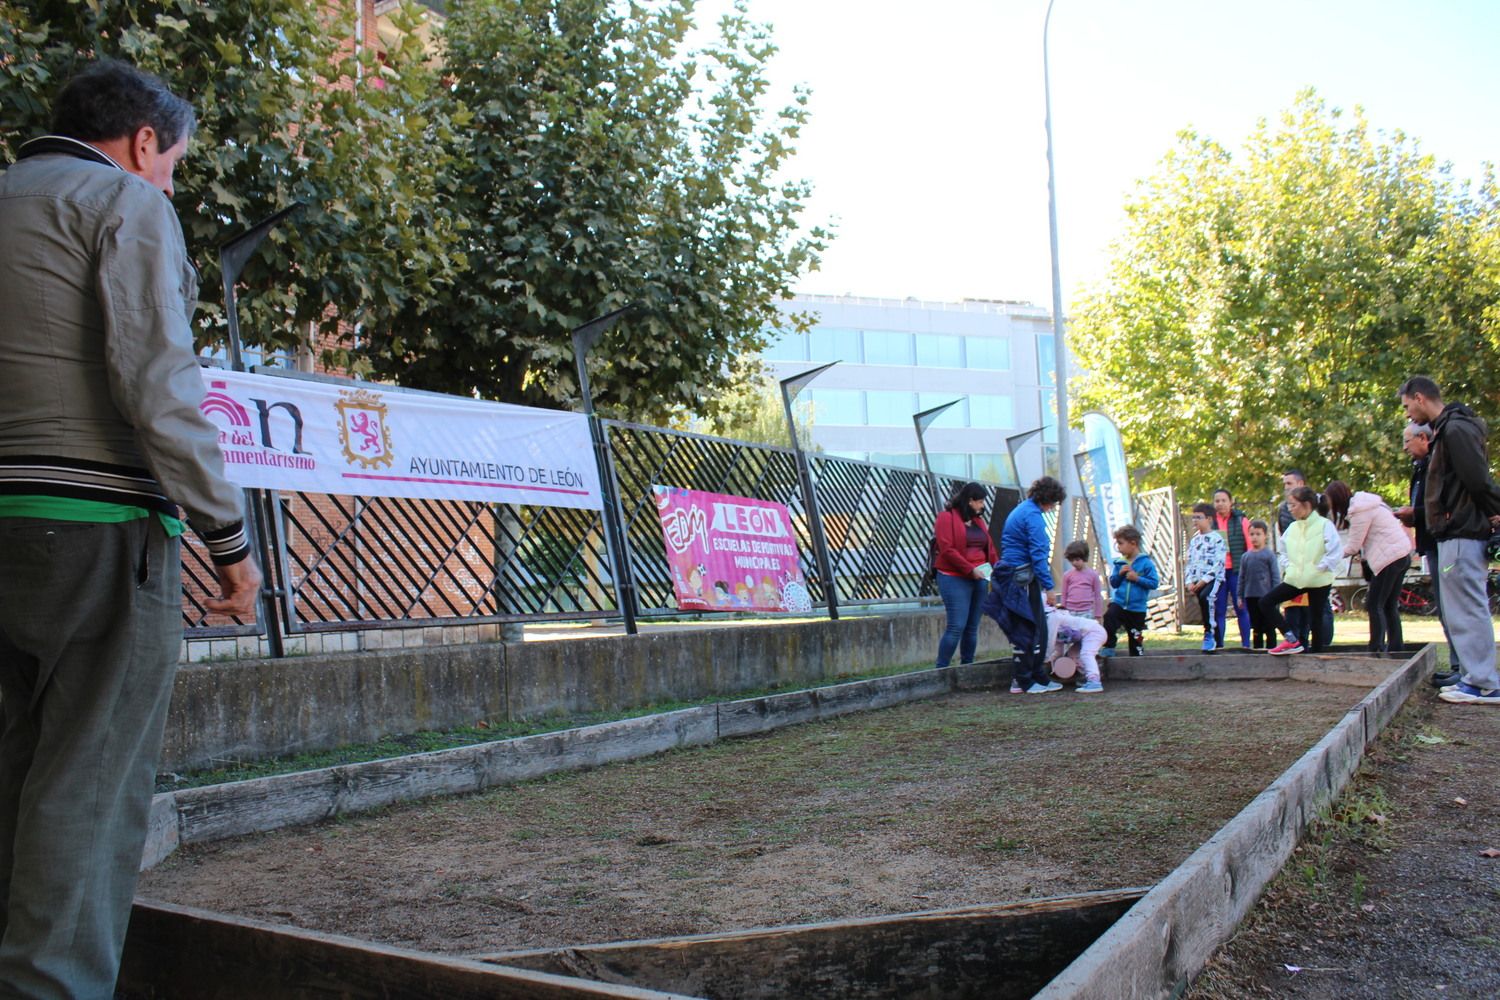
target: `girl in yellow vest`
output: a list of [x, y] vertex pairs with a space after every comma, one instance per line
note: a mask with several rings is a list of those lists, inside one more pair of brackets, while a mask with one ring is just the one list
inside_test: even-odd
[[[1283, 641], [1269, 651], [1273, 656], [1301, 653], [1309, 646], [1315, 653], [1325, 648], [1328, 639], [1321, 634], [1321, 624], [1336, 570], [1343, 559], [1342, 545], [1334, 525], [1327, 519], [1325, 501], [1309, 487], [1301, 486], [1291, 492], [1287, 499], [1289, 509], [1294, 519], [1282, 534], [1280, 560], [1283, 581], [1261, 599], [1262, 613], [1270, 624], [1284, 636]], [[1301, 594], [1308, 595], [1311, 637], [1299, 636], [1289, 629], [1280, 607], [1282, 603]]]

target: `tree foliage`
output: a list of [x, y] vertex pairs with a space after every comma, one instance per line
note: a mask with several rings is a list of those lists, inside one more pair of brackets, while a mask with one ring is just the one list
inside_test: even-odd
[[1204, 496], [1221, 484], [1252, 498], [1279, 494], [1279, 474], [1285, 467], [1301, 467], [1314, 485], [1340, 477], [1358, 489], [1388, 489], [1406, 480], [1396, 388], [1409, 374], [1429, 373], [1458, 398], [1493, 416], [1500, 408], [1500, 203], [1492, 177], [1472, 191], [1404, 134], [1373, 134], [1361, 114], [1332, 108], [1308, 90], [1274, 122], [1262, 121], [1238, 154], [1188, 131], [1126, 204], [1127, 226], [1114, 247], [1108, 278], [1087, 294], [1071, 321], [1071, 342], [1088, 378], [1076, 389], [1081, 409], [1100, 408], [1116, 418], [1133, 466], [1145, 467], [1149, 485], [1173, 484], [1190, 496]]
[[807, 185], [779, 178], [807, 112], [805, 93], [777, 112], [764, 109], [766, 62], [774, 51], [764, 28], [749, 22], [742, 7], [721, 20], [715, 41], [688, 52], [692, 0], [624, 4], [610, 0], [460, 0], [449, 5], [442, 64], [452, 92], [434, 103], [462, 100], [472, 116], [470, 129], [445, 148], [460, 166], [442, 187], [444, 206], [469, 224], [461, 238], [471, 270], [430, 297], [411, 301], [397, 323], [369, 330], [362, 354], [376, 373], [426, 388], [546, 406], [577, 404], [570, 330], [629, 302], [639, 306], [607, 335], [591, 357], [591, 380], [600, 409], [638, 419], [664, 419], [681, 409], [712, 411], [721, 391], [734, 384], [733, 358], [763, 346], [765, 331], [784, 322], [774, 307], [799, 272], [816, 264], [825, 233], [796, 231]]
[[[435, 195], [456, 127], [463, 126], [462, 108], [430, 105], [429, 96], [438, 81], [414, 32], [402, 35], [381, 62], [368, 50], [354, 51], [352, 21], [334, 5], [288, 0], [126, 2], [122, 0], [2, 0], [0, 12], [0, 151], [8, 163], [20, 142], [46, 131], [51, 100], [62, 83], [88, 60], [102, 56], [121, 58], [159, 75], [196, 106], [200, 123], [188, 156], [179, 167], [175, 203], [202, 281], [199, 344], [223, 340], [223, 317], [217, 246], [247, 226], [298, 199], [310, 207], [273, 234], [243, 274], [242, 328], [246, 341], [280, 349], [304, 344], [312, 325], [332, 333], [339, 323], [377, 325], [411, 301], [431, 294], [436, 282], [451, 278], [464, 263], [454, 235], [458, 224]], [[415, 7], [394, 15], [412, 28]]]

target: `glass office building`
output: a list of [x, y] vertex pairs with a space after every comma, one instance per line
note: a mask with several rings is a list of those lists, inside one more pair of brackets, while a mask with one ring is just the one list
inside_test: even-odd
[[[828, 454], [919, 468], [918, 444], [912, 418], [917, 412], [957, 400], [926, 432], [926, 445], [934, 471], [1002, 483], [1029, 482], [1044, 470], [1056, 474], [1055, 347], [1050, 310], [1026, 303], [971, 300], [952, 302], [806, 295], [779, 304], [783, 312], [812, 314], [816, 321], [808, 332], [780, 334], [762, 355], [778, 381], [829, 361], [840, 362], [812, 382], [798, 397], [799, 410], [811, 418], [811, 442]], [[1040, 429], [1017, 447], [1017, 468], [1012, 467], [1006, 439]]]

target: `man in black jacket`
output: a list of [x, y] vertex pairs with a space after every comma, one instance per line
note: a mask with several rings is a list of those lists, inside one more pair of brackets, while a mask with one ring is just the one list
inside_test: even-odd
[[1437, 544], [1441, 599], [1440, 614], [1463, 665], [1462, 679], [1441, 691], [1440, 697], [1447, 702], [1500, 705], [1500, 679], [1497, 675], [1495, 641], [1487, 594], [1488, 560], [1486, 548], [1496, 522], [1500, 520], [1500, 486], [1495, 483], [1489, 468], [1486, 425], [1467, 406], [1457, 403], [1444, 404], [1437, 383], [1423, 375], [1408, 379], [1398, 391], [1409, 420], [1431, 425], [1434, 437], [1429, 455], [1424, 500], [1427, 527]]
[[[1425, 560], [1435, 602], [1441, 622], [1441, 575], [1438, 571], [1437, 544], [1427, 527], [1425, 511], [1425, 494], [1428, 460], [1433, 434], [1431, 427], [1424, 423], [1409, 422], [1403, 432], [1402, 448], [1412, 458], [1412, 470], [1409, 483], [1409, 503], [1395, 512], [1402, 523], [1414, 529], [1417, 554]], [[1431, 679], [1434, 686], [1441, 688], [1455, 683], [1462, 678], [1461, 660], [1449, 636], [1449, 670], [1436, 672]], [[1443, 633], [1448, 636], [1446, 624]]]

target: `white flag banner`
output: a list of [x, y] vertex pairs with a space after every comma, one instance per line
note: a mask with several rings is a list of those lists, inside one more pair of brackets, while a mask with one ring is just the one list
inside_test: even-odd
[[330, 384], [292, 378], [203, 369], [206, 395], [200, 409], [218, 429], [229, 480], [244, 487], [332, 494], [462, 500], [593, 509], [603, 507], [587, 418], [576, 413], [391, 390], [373, 383]]

